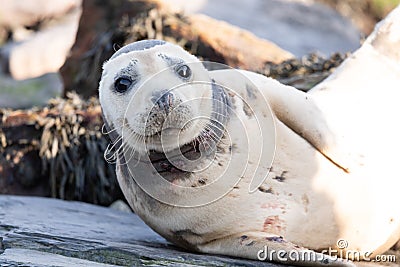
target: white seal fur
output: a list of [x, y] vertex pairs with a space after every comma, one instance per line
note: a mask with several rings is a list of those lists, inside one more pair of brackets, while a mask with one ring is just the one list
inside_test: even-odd
[[[388, 50], [382, 48], [382, 38], [387, 38], [388, 45], [400, 44], [399, 24], [400, 10], [398, 7], [367, 41], [360, 50], [326, 81], [307, 94], [268, 78], [251, 72], [241, 71], [264, 96], [248, 93], [249, 84], [237, 74], [238, 70], [218, 70], [192, 69], [193, 75], [202, 75], [204, 80], [236, 89], [246, 101], [264, 103], [266, 98], [271, 107], [276, 133], [276, 153], [272, 164], [260, 162], [258, 167], [268, 173], [268, 177], [255, 193], [249, 193], [249, 180], [245, 175], [230, 193], [210, 204], [193, 208], [177, 207], [163, 203], [151, 197], [136, 183], [123, 163], [123, 156], [118, 155], [117, 174], [120, 185], [129, 203], [138, 215], [151, 227], [167, 239], [184, 248], [202, 252], [256, 259], [259, 252], [267, 246], [270, 250], [290, 252], [305, 252], [305, 248], [320, 251], [330, 248], [337, 248], [337, 240], [345, 240], [346, 246], [344, 251], [356, 252], [370, 257], [384, 252], [400, 239], [400, 209], [396, 206], [399, 176], [392, 151], [399, 151], [398, 130], [393, 125], [400, 111], [399, 105], [393, 105], [392, 100], [396, 99], [400, 77], [399, 57], [387, 57]], [[111, 137], [117, 144], [127, 125], [143, 136], [150, 130], [145, 146], [134, 138], [124, 140], [139, 153], [147, 154], [149, 150], [162, 151], [157, 140], [151, 138], [155, 133], [164, 130], [151, 123], [148, 129], [133, 118], [156, 103], [159, 108], [155, 113], [166, 112], [178, 101], [199, 97], [207, 100], [187, 107], [171, 117], [202, 115], [213, 116], [213, 90], [209, 84], [190, 91], [178, 91], [179, 97], [165, 96], [162, 101], [154, 101], [153, 97], [181, 81], [178, 74], [185, 77], [188, 70], [173, 68], [176, 73], [166, 72], [164, 78], [149, 83], [149, 90], [141, 91], [141, 100], [134, 104], [135, 110], [128, 108], [132, 95], [132, 81], [144, 80], [172, 65], [179, 67], [199, 60], [177, 46], [160, 41], [151, 40], [135, 43], [121, 49], [105, 65], [99, 89], [99, 94], [105, 121], [109, 128]], [[318, 254], [318, 261], [283, 259], [275, 254], [269, 260], [286, 263], [331, 266], [351, 265], [351, 263]], [[206, 176], [192, 174], [182, 179], [182, 173], [166, 168], [171, 181], [185, 186], [209, 183]], [[238, 104], [241, 100], [238, 96], [226, 94], [227, 100], [238, 113], [241, 120], [251, 127], [252, 116], [247, 113], [243, 105]], [[192, 125], [184, 132], [182, 145], [172, 142], [165, 150], [173, 150], [175, 146], [185, 145], [198, 136], [205, 124]], [[368, 85], [375, 72], [380, 75], [377, 79], [389, 78], [384, 87], [385, 96], [381, 96], [378, 88]], [[115, 91], [116, 84], [121, 77], [128, 77], [131, 82], [121, 81], [122, 94]], [[225, 130], [234, 132], [235, 120], [225, 121]], [[358, 73], [363, 72], [366, 64], [371, 77], [359, 77]], [[396, 29], [395, 36], [387, 37], [389, 27]], [[220, 145], [220, 154], [226, 153], [227, 147]], [[168, 124], [167, 131], [177, 122], [172, 120]], [[224, 165], [225, 157], [221, 156], [218, 163]], [[352, 113], [359, 103], [362, 110]], [[233, 154], [240, 153], [241, 143], [238, 150], [231, 149]], [[249, 130], [251, 139], [259, 138]], [[383, 82], [371, 82], [378, 87]], [[357, 141], [359, 135], [363, 143]], [[183, 199], [191, 195], [181, 195]], [[368, 59], [375, 60], [371, 65]]]

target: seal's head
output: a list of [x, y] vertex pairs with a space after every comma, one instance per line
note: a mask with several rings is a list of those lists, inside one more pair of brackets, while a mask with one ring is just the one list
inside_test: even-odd
[[199, 136], [208, 124], [213, 110], [213, 85], [207, 70], [199, 60], [178, 46], [160, 40], [144, 40], [127, 45], [119, 50], [104, 64], [102, 76], [99, 87], [99, 97], [103, 112], [105, 122], [117, 135], [124, 138], [123, 142], [131, 146], [139, 153], [146, 153], [150, 150], [162, 152], [173, 150], [191, 142]]

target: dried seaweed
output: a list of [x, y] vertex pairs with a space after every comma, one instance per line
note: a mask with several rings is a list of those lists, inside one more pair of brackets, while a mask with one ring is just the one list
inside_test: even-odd
[[[81, 99], [78, 95], [70, 93], [66, 99], [59, 98], [51, 100], [46, 108], [26, 111], [10, 111], [0, 110], [3, 123], [0, 129], [1, 153], [8, 161], [17, 164], [12, 164], [12, 168], [19, 169], [24, 163], [17, 159], [25, 154], [24, 148], [29, 151], [36, 151], [41, 161], [41, 165], [35, 170], [48, 177], [48, 182], [50, 186], [49, 195], [60, 199], [81, 200], [101, 204], [110, 204], [119, 193], [115, 175], [114, 167], [104, 160], [103, 154], [108, 144], [108, 140], [101, 133], [102, 122], [100, 114], [100, 109], [97, 99], [93, 98], [86, 102]], [[29, 136], [33, 131], [40, 133], [37, 138], [25, 139], [16, 139], [11, 136], [7, 137], [5, 133], [14, 127], [18, 127]], [[17, 122], [17, 113], [26, 115], [22, 124]], [[25, 128], [29, 125], [35, 128]]]
[[257, 71], [257, 72], [276, 79], [285, 84], [293, 86], [302, 91], [307, 91], [326, 78], [348, 57], [348, 54], [335, 53], [328, 58], [326, 58], [320, 55], [314, 53], [305, 56], [299, 59], [295, 58], [287, 60], [279, 64], [268, 62], [265, 65], [263, 69]]

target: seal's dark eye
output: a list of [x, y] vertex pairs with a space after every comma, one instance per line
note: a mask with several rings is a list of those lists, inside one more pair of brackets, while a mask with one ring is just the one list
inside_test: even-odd
[[126, 78], [119, 78], [115, 81], [114, 86], [116, 91], [120, 93], [124, 93], [129, 89], [132, 84], [132, 81], [130, 79]]
[[176, 69], [176, 73], [181, 77], [185, 79], [189, 79], [191, 77], [192, 73], [191, 69], [186, 65], [179, 65]]

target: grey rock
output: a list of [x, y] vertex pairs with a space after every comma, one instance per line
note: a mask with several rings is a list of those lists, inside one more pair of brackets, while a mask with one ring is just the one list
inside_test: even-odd
[[168, 242], [149, 228], [134, 214], [78, 202], [70, 202], [54, 199], [8, 196], [0, 195], [0, 236], [4, 238], [0, 243], [0, 266], [27, 266], [31, 267], [70, 266], [106, 267], [113, 266], [260, 266], [268, 267], [281, 266], [276, 264], [245, 260], [221, 256], [197, 254], [188, 252], [176, 247]]
[[15, 80], [6, 75], [0, 75], [0, 108], [29, 108], [33, 106], [44, 106], [50, 98], [60, 96], [63, 88], [62, 80], [58, 73], [49, 73], [42, 76], [41, 77], [23, 80]]
[[198, 11], [214, 18], [223, 20], [252, 32], [259, 37], [264, 38], [275, 43], [282, 48], [290, 52], [299, 57], [312, 52], [318, 52], [327, 56], [335, 52], [348, 52], [357, 49], [360, 45], [360, 39], [361, 33], [349, 20], [344, 18], [334, 10], [326, 6], [309, 1], [293, 0], [250, 0], [246, 1], [236, 0], [209, 0], [203, 8]]

